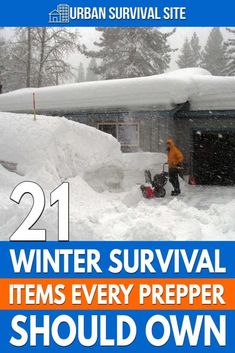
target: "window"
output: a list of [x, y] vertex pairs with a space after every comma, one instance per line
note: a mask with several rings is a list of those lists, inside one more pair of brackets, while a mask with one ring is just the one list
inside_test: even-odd
[[138, 147], [139, 145], [139, 124], [137, 123], [129, 123], [123, 122], [119, 123], [113, 122], [107, 122], [103, 123], [98, 123], [98, 129], [106, 133], [108, 133], [118, 139], [122, 146], [133, 147]]
[[98, 129], [106, 133], [110, 134], [114, 137], [117, 138], [117, 127], [115, 123], [105, 123], [103, 124], [98, 124]]

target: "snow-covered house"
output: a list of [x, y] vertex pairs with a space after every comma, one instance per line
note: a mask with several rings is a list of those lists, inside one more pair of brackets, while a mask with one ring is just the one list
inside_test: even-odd
[[0, 96], [0, 111], [32, 113], [32, 97], [35, 92], [37, 113], [63, 116], [95, 127], [114, 136], [120, 141], [123, 151], [129, 152], [139, 150], [164, 152], [166, 138], [171, 135], [183, 151], [189, 165], [199, 184], [228, 184], [235, 183], [235, 77], [214, 77], [207, 70], [198, 69], [185, 69], [161, 75], [140, 78], [126, 79], [70, 84], [53, 87], [23, 89], [8, 93]]

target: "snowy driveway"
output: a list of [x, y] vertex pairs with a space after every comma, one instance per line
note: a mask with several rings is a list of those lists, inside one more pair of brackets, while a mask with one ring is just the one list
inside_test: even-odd
[[96, 200], [89, 202], [84, 202], [73, 228], [75, 238], [94, 239], [137, 240], [199, 240], [203, 239], [214, 240], [224, 240], [235, 239], [235, 188], [207, 187], [193, 187], [188, 185], [183, 188], [183, 192], [181, 196], [173, 199], [169, 194], [163, 199], [146, 200], [142, 198], [138, 187], [134, 187], [130, 192], [116, 194], [108, 193], [102, 194], [102, 199]]
[[[78, 240], [154, 240], [235, 240], [235, 187], [196, 187], [186, 185], [182, 187], [182, 195], [176, 198], [169, 195], [171, 189], [168, 185], [167, 196], [163, 199], [144, 200], [137, 185], [128, 191], [122, 192], [107, 192], [99, 193], [95, 191], [78, 176], [69, 180], [71, 193], [70, 220], [71, 240]], [[30, 197], [24, 199], [19, 206], [8, 200], [12, 185], [8, 172], [4, 172], [8, 185], [1, 184], [0, 193], [1, 197], [0, 216], [0, 223], [1, 239], [6, 240], [25, 218], [32, 205]], [[57, 239], [57, 208], [47, 207], [41, 219], [37, 224], [37, 228], [43, 227], [47, 229], [48, 239]], [[14, 180], [15, 186], [21, 179], [20, 177]]]

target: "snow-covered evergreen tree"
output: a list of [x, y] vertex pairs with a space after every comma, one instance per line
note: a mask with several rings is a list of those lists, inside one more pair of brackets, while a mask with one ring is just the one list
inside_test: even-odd
[[92, 58], [89, 63], [88, 68], [87, 66], [86, 77], [86, 81], [96, 81], [98, 80], [98, 76], [95, 72], [97, 71], [97, 63], [95, 59], [96, 58]]
[[90, 51], [85, 50], [85, 54], [89, 57], [99, 58], [100, 60], [95, 73], [105, 79], [122, 78], [146, 76], [163, 73], [169, 66], [171, 59], [171, 54], [173, 50], [168, 43], [168, 39], [176, 30], [167, 33], [163, 33], [157, 28], [132, 28], [125, 27], [123, 28], [111, 28], [97, 28], [96, 30], [100, 32], [100, 40], [94, 43], [96, 47], [96, 50]]
[[228, 59], [226, 67], [224, 73], [230, 76], [231, 76], [235, 75], [235, 29], [233, 28], [226, 28], [226, 29], [230, 34], [231, 36], [226, 43], [227, 51], [227, 59]]
[[181, 53], [178, 58], [177, 63], [180, 68], [186, 68], [193, 67], [195, 66], [194, 55], [194, 54], [189, 41], [188, 38], [186, 38], [182, 47], [181, 52]]
[[194, 32], [190, 42], [190, 45], [193, 53], [194, 67], [196, 67], [200, 66], [201, 60], [201, 48], [200, 41], [198, 35]]
[[226, 46], [224, 42], [223, 36], [221, 32], [219, 27], [216, 27], [211, 30], [206, 45], [202, 53], [202, 61], [201, 66], [209, 71], [211, 74], [216, 75], [222, 75], [224, 74], [224, 70], [227, 65]]
[[78, 69], [77, 82], [84, 82], [86, 80], [85, 77], [85, 71], [83, 63], [81, 62], [79, 65]]

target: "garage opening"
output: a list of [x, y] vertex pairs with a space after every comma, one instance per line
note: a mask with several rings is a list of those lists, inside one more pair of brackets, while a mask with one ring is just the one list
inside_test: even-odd
[[198, 185], [235, 185], [235, 131], [195, 131], [193, 135], [194, 150], [193, 157], [193, 173]]

